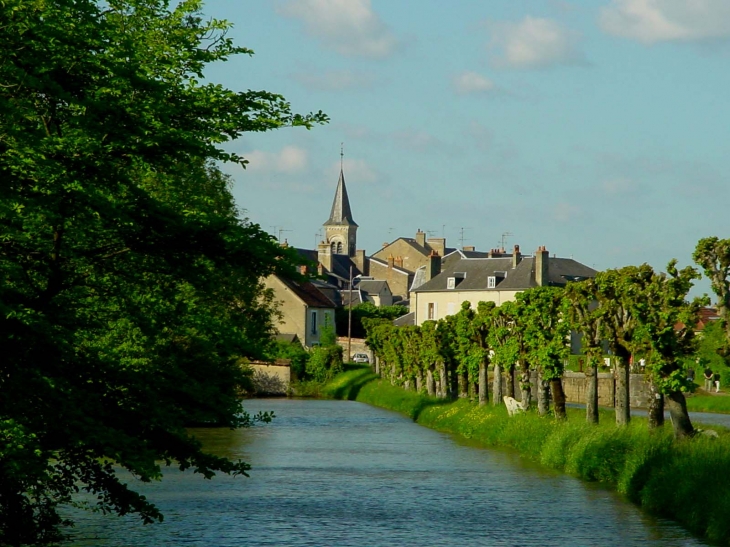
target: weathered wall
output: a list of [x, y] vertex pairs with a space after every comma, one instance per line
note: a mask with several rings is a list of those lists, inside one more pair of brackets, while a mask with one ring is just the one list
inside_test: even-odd
[[405, 273], [401, 270], [389, 267], [374, 261], [370, 261], [369, 266], [370, 276], [378, 280], [386, 280], [393, 295], [397, 295], [406, 298], [414, 275]]
[[371, 363], [374, 363], [374, 357], [372, 352], [369, 347], [365, 343], [365, 339], [352, 338], [351, 343], [351, 354], [347, 357], [348, 337], [338, 337], [337, 342], [343, 349], [343, 359], [348, 362], [354, 353], [364, 353], [368, 355]]
[[[563, 386], [568, 402], [585, 404], [586, 390], [587, 380], [584, 373], [572, 372], [565, 372], [563, 378]], [[630, 403], [631, 407], [639, 407], [644, 408], [648, 406], [649, 396], [649, 390], [648, 385], [643, 374], [630, 374]], [[615, 379], [612, 373], [598, 373], [599, 406], [613, 407], [615, 404]]]
[[255, 391], [257, 395], [286, 395], [289, 391], [289, 387], [292, 379], [290, 363], [286, 360], [281, 360], [273, 363], [256, 361], [249, 363], [253, 371], [253, 382]]

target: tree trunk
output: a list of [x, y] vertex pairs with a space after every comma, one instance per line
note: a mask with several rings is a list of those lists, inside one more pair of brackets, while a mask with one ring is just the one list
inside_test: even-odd
[[453, 366], [448, 369], [449, 385], [449, 397], [452, 399], [457, 399], [459, 392], [459, 378], [454, 367]]
[[421, 393], [422, 392], [423, 384], [423, 378], [422, 371], [419, 370], [416, 375], [415, 382], [415, 388], [417, 393]]
[[375, 372], [379, 377], [380, 375], [380, 360], [378, 356], [376, 354], [374, 361]]
[[616, 358], [615, 375], [616, 384], [615, 393], [615, 409], [616, 423], [619, 425], [627, 425], [630, 421], [630, 408], [629, 369], [627, 360], [620, 357]]
[[410, 391], [411, 389], [411, 383], [410, 379], [406, 379], [403, 384], [403, 388], [407, 391]]
[[560, 420], [567, 420], [566, 407], [566, 397], [564, 392], [561, 378], [555, 378], [550, 381], [550, 385], [551, 389], [554, 407], [555, 417]]
[[542, 371], [538, 370], [536, 386], [537, 391], [536, 395], [538, 411], [539, 416], [543, 417], [548, 415], [549, 409], [549, 381], [542, 379]]
[[471, 403], [477, 398], [477, 385], [472, 375], [471, 374], [467, 374], [468, 397]]
[[448, 398], [448, 379], [447, 375], [446, 366], [444, 362], [439, 363], [439, 383], [440, 383], [439, 387], [440, 389], [439, 396], [443, 398]]
[[429, 367], [426, 374], [426, 386], [427, 392], [429, 396], [435, 396], [436, 392], [435, 388], [435, 384], [433, 371]]
[[589, 366], [586, 371], [586, 420], [588, 423], [597, 424], [599, 423], [598, 403], [598, 362], [596, 358], [592, 358]]
[[655, 384], [651, 378], [647, 378], [649, 389], [648, 427], [650, 430], [660, 427], [664, 425], [664, 397], [658, 390]]
[[532, 395], [531, 391], [530, 376], [530, 371], [522, 365], [521, 370], [520, 380], [521, 398], [521, 403], [525, 411], [530, 410]]
[[514, 398], [515, 396], [514, 368], [514, 365], [510, 365], [512, 366], [507, 367], [507, 379], [505, 389], [505, 396]]
[[488, 387], [487, 372], [487, 368], [486, 363], [482, 362], [479, 367], [479, 382], [478, 391], [479, 405], [484, 406], [488, 401]]
[[468, 398], [468, 382], [466, 372], [458, 373], [457, 372], [458, 394], [458, 398]]
[[673, 391], [666, 396], [666, 404], [668, 408], [673, 427], [675, 437], [678, 439], [694, 436], [695, 431], [690, 420], [686, 405], [686, 401], [684, 395], [681, 391]]
[[503, 398], [503, 384], [502, 371], [500, 366], [496, 365], [495, 364], [494, 368], [492, 404], [494, 406], [498, 406], [502, 404]]

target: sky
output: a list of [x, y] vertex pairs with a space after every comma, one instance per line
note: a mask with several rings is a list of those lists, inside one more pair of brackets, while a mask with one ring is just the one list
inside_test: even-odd
[[[226, 146], [250, 160], [246, 170], [234, 164], [223, 167], [234, 179], [234, 196], [248, 219], [296, 247], [315, 248], [331, 209], [344, 142], [344, 173], [355, 221], [359, 224], [358, 247], [371, 254], [399, 236], [413, 237], [419, 228], [435, 238], [445, 236], [450, 247], [473, 246], [480, 250], [517, 244], [529, 255], [541, 244], [557, 256], [572, 257], [598, 270], [647, 263], [661, 270], [672, 257], [687, 266], [698, 239], [709, 236], [728, 237], [727, 207], [730, 202], [730, 1], [724, 0], [283, 0], [207, 0], [204, 15], [230, 21], [235, 42], [256, 52], [208, 67], [206, 78], [236, 90], [266, 90], [284, 95], [296, 113], [323, 111], [331, 118], [328, 125], [250, 134]], [[706, 280], [697, 289], [710, 292]]]

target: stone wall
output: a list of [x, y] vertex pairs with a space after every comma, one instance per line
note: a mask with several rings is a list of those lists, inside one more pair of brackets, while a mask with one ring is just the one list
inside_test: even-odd
[[[566, 396], [568, 402], [585, 404], [586, 382], [585, 374], [576, 372], [565, 372], [563, 378], [563, 386]], [[643, 374], [630, 374], [630, 406], [635, 407], [644, 408], [648, 406], [649, 394], [649, 390], [648, 385]], [[598, 373], [599, 406], [615, 407], [615, 379], [612, 373]]]
[[351, 355], [347, 356], [348, 342], [348, 337], [338, 337], [337, 342], [343, 349], [343, 360], [348, 363], [354, 353], [364, 353], [368, 355], [371, 363], [374, 363], [374, 357], [372, 352], [369, 347], [365, 343], [365, 339], [353, 338], [351, 340]]
[[288, 394], [291, 381], [291, 369], [289, 360], [278, 360], [275, 362], [265, 362], [255, 361], [250, 363], [250, 366], [253, 370], [253, 382], [256, 395], [284, 395]]

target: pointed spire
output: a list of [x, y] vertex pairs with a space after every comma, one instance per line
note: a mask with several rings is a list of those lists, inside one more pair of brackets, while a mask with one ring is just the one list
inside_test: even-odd
[[345, 183], [344, 174], [342, 168], [341, 169], [334, 199], [329, 220], [324, 225], [344, 225], [359, 226], [353, 219]]

